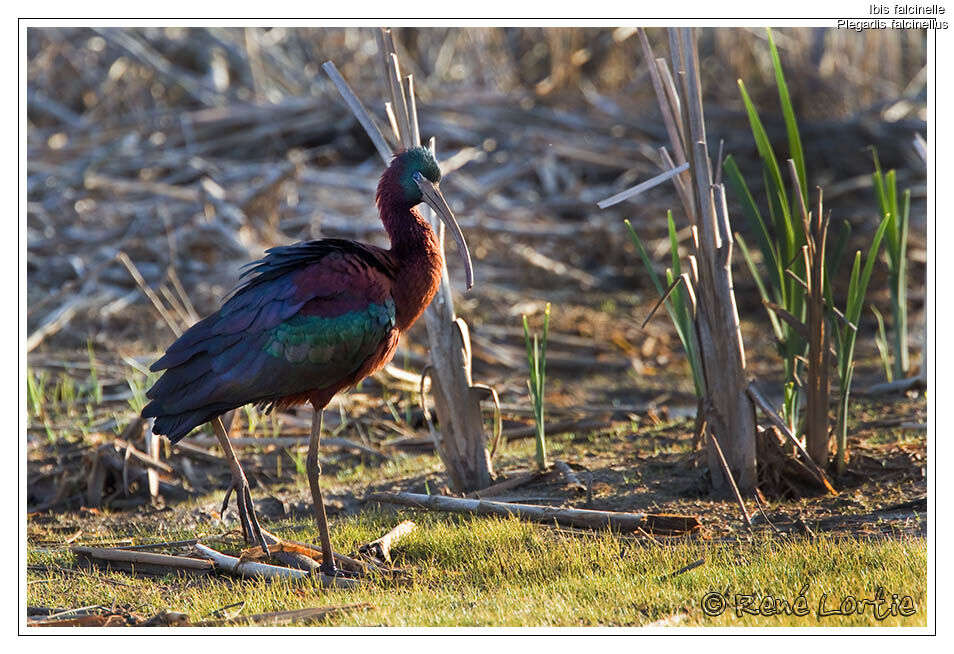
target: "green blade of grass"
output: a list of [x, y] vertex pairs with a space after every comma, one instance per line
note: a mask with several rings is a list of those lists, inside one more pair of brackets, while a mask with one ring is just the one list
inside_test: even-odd
[[642, 243], [628, 219], [623, 221], [628, 229], [649, 277], [660, 296], [665, 293], [665, 289], [654, 269], [651, 261]]
[[891, 253], [896, 254], [900, 238], [899, 208], [897, 194], [896, 170], [890, 170], [885, 177], [885, 182], [886, 200], [891, 216], [891, 222], [888, 229], [887, 240], [887, 244]]
[[672, 212], [671, 210], [667, 212], [667, 220], [671, 254], [672, 268], [675, 276], [677, 277], [681, 275], [681, 267], [678, 252], [678, 239]]
[[803, 197], [808, 197], [807, 188], [807, 178], [803, 150], [794, 110], [790, 98], [781, 63], [771, 30], [767, 29], [770, 50], [779, 96], [788, 136], [790, 155], [795, 165], [799, 183]]
[[[857, 327], [856, 321], [851, 320], [850, 308], [854, 305], [854, 298], [858, 285], [858, 280], [860, 275], [861, 263], [861, 251], [857, 250], [853, 261], [851, 273], [849, 279], [848, 294], [848, 298], [846, 306], [845, 315], [848, 322]], [[851, 330], [848, 331], [857, 331]]]
[[[878, 251], [882, 240], [889, 223], [889, 218], [885, 217], [880, 224], [870, 247], [863, 271], [857, 285], [849, 288], [849, 302], [846, 308], [845, 315], [851, 323], [856, 325], [860, 316], [863, 302]], [[859, 251], [857, 256], [861, 256]]]
[[738, 83], [758, 151], [764, 167], [766, 176], [766, 188], [770, 203], [770, 212], [773, 218], [777, 232], [776, 237], [785, 237], [785, 249], [781, 254], [784, 260], [791, 260], [795, 253], [795, 236], [790, 215], [790, 205], [779, 166], [767, 134], [742, 80]]
[[875, 316], [878, 324], [878, 331], [876, 335], [875, 340], [884, 369], [887, 381], [893, 381], [893, 373], [890, 356], [888, 341], [883, 317], [879, 310], [872, 304], [870, 308]]
[[[694, 326], [690, 314], [688, 295], [680, 288], [674, 290], [668, 299], [664, 300], [663, 304], [675, 328], [689, 359], [697, 397], [703, 397], [704, 387], [701, 371], [701, 360], [693, 339]], [[645, 268], [660, 297], [665, 295], [675, 279], [672, 269], [667, 269], [667, 286], [663, 286], [642, 243], [628, 219], [624, 222], [636, 247]], [[671, 254], [676, 268], [681, 272], [681, 265], [678, 258], [678, 243], [671, 211], [668, 215]]]
[[[746, 243], [740, 235], [736, 232], [735, 240], [755, 282], [764, 306], [766, 302], [771, 301], [763, 280], [752, 258]], [[766, 307], [773, 330], [777, 339], [782, 340], [784, 336], [781, 325], [776, 315], [770, 308]]]
[[[729, 155], [724, 162], [723, 169], [726, 180], [741, 203], [743, 212], [756, 235], [767, 269], [777, 272], [782, 269], [778, 262], [778, 254], [773, 244], [765, 222], [733, 157]], [[772, 285], [778, 291], [783, 281], [780, 277], [772, 278]]]
[[[844, 255], [847, 248], [849, 238], [851, 231], [851, 227], [849, 222], [845, 220], [842, 224], [833, 246], [829, 251], [826, 259], [825, 270], [827, 275], [832, 278], [837, 278], [844, 261]], [[830, 288], [830, 283], [826, 279], [826, 299], [831, 305]]]

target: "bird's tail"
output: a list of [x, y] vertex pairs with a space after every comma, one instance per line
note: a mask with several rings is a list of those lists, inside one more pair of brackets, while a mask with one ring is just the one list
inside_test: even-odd
[[173, 444], [181, 440], [189, 434], [192, 430], [224, 412], [225, 411], [210, 411], [206, 409], [199, 409], [177, 414], [168, 414], [163, 411], [158, 401], [154, 400], [146, 405], [141, 414], [143, 418], [155, 418], [152, 433], [166, 435]]

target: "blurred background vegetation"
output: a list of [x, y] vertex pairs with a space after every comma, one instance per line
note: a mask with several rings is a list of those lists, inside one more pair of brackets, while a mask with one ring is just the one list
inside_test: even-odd
[[[385, 90], [371, 28], [153, 28], [31, 28], [28, 33], [28, 131], [29, 328], [32, 333], [69, 301], [71, 317], [42, 339], [44, 347], [116, 347], [121, 341], [147, 338], [132, 349], [154, 348], [170, 337], [152, 309], [137, 318], [127, 308], [149, 305], [115, 255], [123, 249], [151, 287], [169, 284], [169, 269], [175, 270], [201, 315], [234, 283], [238, 265], [258, 257], [267, 245], [326, 235], [381, 240], [371, 196], [378, 168], [371, 145], [319, 67], [331, 58], [384, 126]], [[435, 136], [444, 165], [458, 170], [448, 178], [449, 197], [469, 228], [483, 281], [536, 295], [556, 281], [558, 300], [567, 283], [585, 289], [650, 288], [640, 275], [634, 251], [616, 218], [632, 218], [642, 234], [665, 236], [665, 209], [676, 206], [671, 189], [665, 186], [614, 212], [596, 212], [594, 201], [654, 173], [665, 135], [633, 28], [399, 28], [394, 35], [406, 72], [414, 73], [424, 137]], [[926, 68], [923, 31], [840, 31], [818, 28], [782, 28], [776, 37], [805, 144], [811, 186], [823, 185], [834, 212], [872, 233], [878, 211], [870, 187], [871, 160], [867, 145], [877, 145], [884, 169], [897, 168], [899, 188], [913, 188], [912, 254], [923, 246], [923, 168], [909, 144], [914, 131], [925, 132]], [[701, 29], [700, 42], [710, 140], [735, 156], [758, 198], [761, 179], [735, 80], [744, 79], [773, 139], [785, 142], [764, 30], [752, 28]], [[515, 241], [570, 267], [560, 275], [534, 264], [533, 253], [508, 247]], [[667, 52], [664, 30], [649, 30], [655, 52]], [[508, 266], [530, 267], [518, 285]]]
[[[70, 362], [116, 362], [112, 381], [125, 389], [130, 360], [144, 368], [189, 323], [213, 310], [237, 280], [239, 268], [273, 245], [333, 235], [386, 245], [372, 197], [381, 166], [372, 145], [319, 66], [332, 59], [381, 125], [387, 126], [379, 52], [371, 28], [31, 28], [28, 32], [28, 345], [34, 370]], [[667, 209], [674, 209], [679, 240], [690, 236], [674, 192], [668, 184], [604, 212], [595, 202], [659, 172], [658, 148], [667, 140], [634, 28], [398, 28], [393, 31], [404, 71], [414, 75], [423, 138], [434, 136], [445, 173], [444, 189], [470, 240], [479, 281], [473, 292], [459, 295], [458, 310], [473, 327], [475, 373], [513, 399], [526, 392], [521, 314], [539, 329], [546, 301], [553, 301], [551, 401], [557, 406], [674, 391], [691, 400], [692, 384], [674, 333], [665, 319], [639, 326], [656, 296], [621, 221], [630, 219], [661, 269], [668, 258]], [[922, 337], [925, 242], [925, 168], [911, 144], [915, 132], [926, 133], [926, 45], [924, 31], [842, 31], [818, 28], [784, 28], [773, 31], [802, 133], [811, 189], [821, 184], [835, 223], [853, 223], [851, 251], [869, 241], [881, 217], [872, 184], [871, 144], [877, 147], [883, 169], [897, 169], [898, 189], [912, 189], [909, 303], [913, 342]], [[755, 198], [765, 198], [761, 169], [736, 81], [743, 78], [781, 159], [788, 156], [765, 32], [754, 27], [699, 30], [709, 142], [737, 161]], [[755, 285], [740, 259], [734, 275], [750, 366], [762, 378], [780, 378], [780, 365]], [[413, 331], [396, 361], [418, 371], [426, 360], [424, 333]], [[886, 269], [876, 266], [868, 301], [889, 315]], [[859, 360], [877, 374], [877, 352], [872, 338], [859, 343]], [[669, 51], [665, 30], [648, 30], [657, 57]], [[460, 262], [452, 251], [448, 259], [455, 290], [462, 288]], [[734, 229], [748, 233], [739, 207], [729, 205]], [[872, 312], [863, 312], [865, 330], [875, 326]]]

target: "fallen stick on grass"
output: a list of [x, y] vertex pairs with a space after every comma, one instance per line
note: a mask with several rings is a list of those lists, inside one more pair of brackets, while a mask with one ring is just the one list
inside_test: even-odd
[[864, 391], [859, 391], [857, 395], [870, 396], [895, 393], [905, 393], [914, 388], [926, 388], [926, 378], [923, 373], [913, 377], [905, 378], [873, 385]]
[[211, 560], [203, 558], [194, 558], [123, 549], [77, 546], [70, 549], [79, 559], [102, 566], [136, 573], [157, 574], [184, 573], [192, 574], [210, 571], [213, 567]]
[[681, 568], [670, 573], [657, 578], [658, 582], [664, 581], [668, 579], [673, 578], [690, 571], [704, 564], [706, 559], [701, 558]]
[[[249, 561], [243, 561], [237, 558], [220, 553], [201, 544], [197, 543], [194, 547], [195, 552], [212, 560], [216, 567], [237, 575], [249, 577], [258, 577], [270, 579], [282, 578], [299, 580], [311, 577], [311, 573], [301, 570], [281, 567]], [[358, 580], [338, 577], [331, 577], [318, 573], [317, 578], [323, 587], [330, 588], [345, 588], [352, 587], [358, 584]]]
[[413, 531], [416, 527], [415, 523], [409, 520], [405, 520], [396, 526], [383, 536], [371, 542], [361, 546], [358, 551], [361, 554], [369, 555], [389, 564], [391, 563], [390, 551], [392, 546], [399, 540]]
[[128, 626], [126, 619], [120, 615], [88, 615], [72, 618], [37, 620], [28, 621], [27, 626], [32, 627], [115, 627]]
[[220, 626], [231, 626], [247, 624], [279, 626], [298, 621], [313, 623], [321, 621], [336, 614], [355, 610], [372, 608], [372, 604], [364, 603], [327, 607], [319, 607], [273, 612], [193, 623], [191, 626], [201, 627]]
[[427, 509], [457, 513], [469, 513], [479, 515], [493, 515], [501, 517], [515, 516], [521, 519], [549, 524], [554, 523], [594, 529], [610, 529], [621, 532], [631, 533], [641, 529], [649, 532], [669, 535], [694, 532], [702, 526], [696, 516], [665, 514], [630, 513], [551, 507], [432, 495], [426, 495], [402, 492], [398, 493], [379, 493], [369, 496], [369, 500]]
[[[322, 561], [323, 557], [319, 548], [311, 544], [295, 540], [279, 537], [263, 529], [262, 532], [270, 546], [280, 544], [297, 548], [300, 553], [309, 557], [318, 562]], [[334, 552], [335, 564], [346, 570], [358, 573], [362, 576], [367, 576], [370, 571], [384, 573], [389, 571], [374, 564], [356, 559], [338, 552]]]

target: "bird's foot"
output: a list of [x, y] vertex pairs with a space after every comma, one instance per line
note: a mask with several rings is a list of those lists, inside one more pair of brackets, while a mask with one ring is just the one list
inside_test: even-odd
[[357, 573], [336, 567], [333, 562], [327, 561], [329, 562], [323, 562], [320, 566], [320, 570], [323, 575], [334, 578], [353, 579], [360, 578]]
[[269, 550], [267, 542], [263, 534], [256, 515], [250, 493], [250, 488], [244, 474], [240, 475], [233, 474], [231, 485], [227, 490], [223, 501], [221, 513], [223, 516], [228, 507], [229, 500], [234, 490], [236, 494], [236, 500], [238, 513], [245, 541], [250, 544], [256, 544], [261, 547], [265, 555], [269, 556]]

